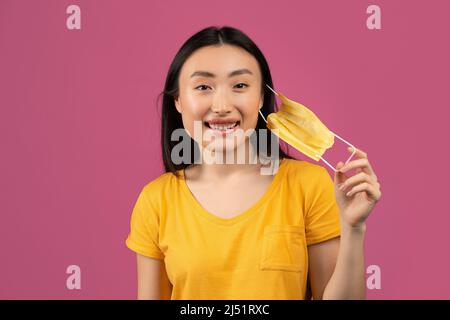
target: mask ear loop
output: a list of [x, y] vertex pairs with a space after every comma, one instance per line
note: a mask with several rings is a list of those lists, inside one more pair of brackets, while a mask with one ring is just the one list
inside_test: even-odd
[[[356, 148], [350, 143], [335, 133], [330, 130], [331, 133], [339, 139], [348, 145], [353, 149], [353, 151], [349, 158], [345, 161], [344, 165], [346, 165], [352, 158], [355, 154], [356, 152]], [[317, 158], [318, 157], [326, 164], [335, 172], [339, 171], [337, 170], [327, 161], [321, 156], [316, 154]], [[266, 83], [266, 85], [275, 95], [279, 96], [279, 94], [275, 91], [268, 85]], [[263, 118], [266, 123], [267, 123], [266, 119], [264, 117], [261, 112], [261, 110], [259, 110], [259, 112]]]
[[[348, 158], [344, 164], [345, 165], [348, 163], [355, 154], [356, 152], [356, 148], [351, 144], [344, 139], [339, 136], [335, 133], [330, 130], [330, 132], [334, 135], [339, 139], [351, 147], [352, 147], [353, 151], [349, 158]], [[338, 170], [337, 170], [322, 157], [319, 155], [315, 155], [317, 156], [329, 166], [334, 172], [338, 172]]]
[[279, 94], [275, 91], [268, 85], [266, 83], [266, 85], [274, 94], [278, 96]]
[[[262, 115], [261, 109], [260, 107], [259, 112], [259, 113], [262, 117], [266, 124], [267, 124], [267, 121], [263, 114]], [[278, 93], [273, 90], [270, 86], [266, 84], [266, 85], [274, 94], [278, 96]]]
[[259, 111], [259, 112], [266, 124], [267, 124], [267, 121], [263, 114], [262, 113], [260, 108]]

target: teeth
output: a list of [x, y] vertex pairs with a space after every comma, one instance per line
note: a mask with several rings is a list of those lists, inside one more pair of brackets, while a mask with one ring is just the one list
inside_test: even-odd
[[209, 124], [212, 129], [217, 130], [227, 130], [233, 128], [237, 123], [236, 121], [235, 123], [225, 124]]

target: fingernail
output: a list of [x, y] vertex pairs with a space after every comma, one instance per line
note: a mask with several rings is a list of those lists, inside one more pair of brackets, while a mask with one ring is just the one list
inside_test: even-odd
[[346, 196], [350, 196], [351, 195], [351, 191], [350, 190], [347, 194], [346, 192]]
[[339, 187], [339, 191], [340, 189], [342, 191], [344, 188], [344, 184], [340, 184], [342, 185]]

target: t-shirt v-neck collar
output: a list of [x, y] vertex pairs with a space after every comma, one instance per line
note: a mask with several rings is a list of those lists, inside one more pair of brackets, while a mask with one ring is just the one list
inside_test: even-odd
[[257, 211], [272, 195], [277, 188], [279, 184], [285, 169], [286, 165], [287, 159], [284, 158], [280, 160], [278, 171], [275, 174], [273, 179], [271, 183], [262, 196], [258, 200], [258, 201], [248, 208], [241, 213], [231, 218], [222, 218], [210, 212], [203, 207], [195, 197], [189, 188], [184, 178], [185, 176], [184, 169], [179, 170], [180, 175], [181, 173], [180, 184], [182, 189], [187, 199], [196, 210], [193, 210], [205, 218], [215, 223], [222, 225], [232, 225], [247, 218]]

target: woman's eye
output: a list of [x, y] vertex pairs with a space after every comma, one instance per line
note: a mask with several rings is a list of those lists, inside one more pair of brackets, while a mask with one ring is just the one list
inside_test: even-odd
[[248, 87], [248, 85], [244, 83], [240, 83], [234, 86], [238, 89], [242, 89], [246, 87]]
[[198, 86], [195, 88], [201, 91], [204, 91], [208, 88], [210, 87], [206, 85], [199, 85], [201, 86]]

